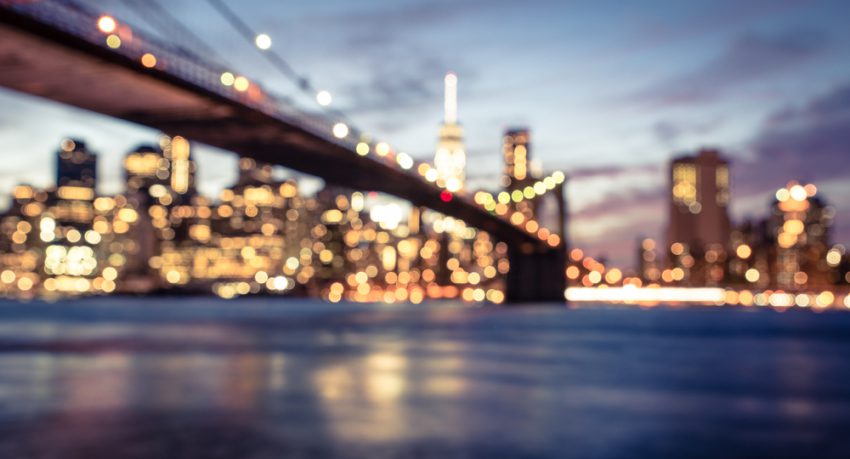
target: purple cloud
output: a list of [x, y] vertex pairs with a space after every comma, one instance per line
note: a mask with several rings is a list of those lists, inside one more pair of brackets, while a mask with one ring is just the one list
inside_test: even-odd
[[656, 122], [652, 126], [653, 133], [660, 142], [668, 146], [675, 146], [681, 137], [690, 134], [702, 135], [707, 134], [713, 131], [722, 124], [722, 119], [714, 119], [697, 123], [686, 123], [675, 121], [664, 120]]
[[785, 108], [769, 116], [758, 134], [751, 143], [750, 148], [755, 154], [753, 160], [742, 162], [734, 168], [736, 188], [745, 194], [769, 191], [791, 179], [815, 181], [823, 181], [848, 176], [850, 172], [850, 81], [832, 91], [817, 98], [800, 108]]
[[663, 206], [666, 196], [665, 188], [662, 185], [651, 189], [630, 189], [623, 192], [606, 194], [602, 200], [590, 205], [570, 214], [570, 218], [579, 221], [584, 221], [602, 218], [621, 213], [639, 207], [649, 207], [654, 208]]
[[656, 164], [643, 164], [641, 165], [611, 165], [596, 167], [592, 167], [580, 169], [570, 169], [567, 167], [557, 167], [553, 165], [552, 167], [556, 169], [562, 169], [568, 171], [569, 181], [575, 181], [584, 179], [599, 178], [611, 178], [627, 174], [648, 173], [660, 172], [662, 165]]

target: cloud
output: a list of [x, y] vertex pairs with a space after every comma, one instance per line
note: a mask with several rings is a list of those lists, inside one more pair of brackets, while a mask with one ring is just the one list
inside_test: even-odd
[[584, 207], [577, 211], [570, 214], [570, 217], [578, 221], [597, 219], [620, 214], [625, 211], [631, 210], [637, 207], [653, 207], [663, 208], [666, 195], [664, 187], [660, 186], [649, 189], [630, 189], [615, 193], [608, 193], [599, 201]]
[[631, 165], [626, 165], [620, 164], [569, 170], [567, 174], [571, 181], [596, 178], [614, 178], [628, 174], [630, 175], [640, 173], [654, 173], [661, 170], [661, 165], [652, 163], [653, 164]]
[[307, 27], [344, 28], [347, 32], [347, 41], [352, 48], [358, 49], [363, 46], [372, 47], [378, 45], [392, 44], [401, 35], [408, 35], [415, 29], [429, 28], [435, 26], [447, 26], [449, 22], [459, 19], [466, 15], [477, 14], [485, 10], [514, 5], [520, 7], [526, 7], [526, 5], [515, 0], [430, 0], [411, 2], [387, 2], [388, 6], [375, 9], [363, 8], [361, 4], [350, 3], [356, 7], [352, 9], [337, 9], [335, 13], [318, 15], [306, 18], [301, 23]]
[[760, 131], [750, 143], [752, 159], [742, 161], [734, 168], [736, 189], [744, 194], [771, 191], [791, 179], [817, 182], [850, 176], [850, 81], [814, 99], [802, 107], [791, 107], [780, 110], [768, 116]]
[[820, 30], [808, 29], [795, 29], [772, 35], [749, 34], [733, 40], [724, 52], [701, 67], [651, 86], [629, 96], [629, 100], [656, 106], [684, 105], [707, 102], [731, 92], [731, 90], [745, 84], [759, 81], [800, 65], [815, 57], [827, 48], [830, 42], [829, 37]]
[[713, 131], [722, 124], [722, 119], [714, 119], [698, 123], [687, 123], [676, 121], [662, 120], [655, 123], [651, 126], [653, 133], [658, 141], [669, 147], [676, 146], [681, 137], [688, 135], [702, 135], [707, 134]]
[[[368, 79], [348, 84], [342, 91], [349, 95], [349, 106], [344, 110], [351, 113], [378, 112], [389, 110], [398, 110], [425, 103], [430, 103], [440, 98], [442, 75], [448, 68], [443, 64], [434, 59], [423, 59], [404, 66], [381, 65], [373, 67]], [[388, 128], [392, 129], [399, 121], [387, 119]]]

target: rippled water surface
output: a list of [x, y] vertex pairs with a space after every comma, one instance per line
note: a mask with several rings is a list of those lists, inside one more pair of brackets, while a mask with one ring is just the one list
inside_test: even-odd
[[103, 299], [47, 303], [0, 302], [0, 458], [37, 457], [87, 458], [110, 457], [269, 457], [579, 457], [850, 457], [850, 314], [730, 309], [658, 309], [533, 307], [510, 309], [464, 308], [448, 304], [423, 307], [331, 305], [316, 302], [255, 299], [228, 301], [201, 298]]

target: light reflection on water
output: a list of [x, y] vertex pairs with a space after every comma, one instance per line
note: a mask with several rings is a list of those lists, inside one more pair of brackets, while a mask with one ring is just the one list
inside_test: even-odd
[[506, 454], [595, 456], [628, 448], [651, 456], [686, 451], [695, 442], [716, 441], [711, 444], [760, 452], [764, 446], [802, 451], [819, 446], [819, 440], [850, 427], [850, 370], [844, 359], [850, 349], [850, 320], [843, 317], [738, 313], [734, 311], [534, 310], [397, 309], [393, 312], [363, 308], [305, 313], [275, 307], [239, 315], [230, 303], [184, 312], [161, 316], [156, 308], [117, 315], [76, 304], [68, 309], [22, 310], [0, 325], [0, 456], [13, 457], [23, 445], [40, 452], [110, 442], [113, 448], [171, 448], [170, 443], [140, 442], [167, 430], [175, 438], [194, 438], [189, 455], [203, 456], [214, 447], [245, 453], [250, 445], [260, 457], [270, 451], [354, 457], [375, 454], [436, 457]]

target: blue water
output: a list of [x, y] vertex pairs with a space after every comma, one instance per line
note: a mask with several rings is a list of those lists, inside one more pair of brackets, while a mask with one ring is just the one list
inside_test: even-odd
[[426, 306], [363, 306], [269, 299], [218, 300], [205, 298], [127, 299], [103, 298], [49, 304], [0, 302], [0, 458], [37, 457], [234, 457], [238, 458], [309, 457], [575, 457], [579, 458], [684, 457], [850, 457], [850, 313], [716, 308], [642, 310], [611, 307], [468, 308], [449, 303]]

